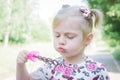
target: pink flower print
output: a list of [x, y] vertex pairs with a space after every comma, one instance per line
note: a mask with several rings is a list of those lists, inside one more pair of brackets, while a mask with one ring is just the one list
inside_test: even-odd
[[94, 76], [93, 80], [98, 80], [99, 76], [99, 75], [95, 77]]
[[64, 71], [64, 66], [62, 65], [59, 65], [54, 69], [59, 73]]
[[69, 77], [71, 78], [68, 78], [68, 80], [73, 80], [73, 77]]
[[99, 65], [103, 68], [105, 68], [105, 65], [103, 64]]
[[70, 67], [66, 68], [64, 71], [64, 75], [71, 75], [73, 71], [74, 70]]
[[106, 75], [106, 80], [110, 80], [111, 79], [107, 76]]
[[51, 70], [51, 73], [54, 74], [56, 72], [53, 70]]
[[70, 66], [72, 64], [68, 64], [65, 60], [64, 63], [66, 66]]
[[54, 78], [53, 78], [50, 80], [58, 80]]
[[87, 65], [87, 69], [90, 71], [95, 71], [97, 68], [97, 64], [94, 62], [91, 63]]
[[52, 76], [50, 80], [58, 80], [56, 79]]

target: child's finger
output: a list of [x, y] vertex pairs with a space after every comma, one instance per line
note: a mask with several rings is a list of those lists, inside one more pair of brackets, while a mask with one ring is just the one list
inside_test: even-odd
[[28, 60], [26, 58], [20, 55], [19, 57], [18, 55], [17, 62], [18, 63], [24, 63]]
[[27, 57], [28, 51], [24, 50], [22, 51], [20, 51], [17, 57], [17, 63], [23, 63], [27, 62]]
[[17, 59], [17, 63], [23, 63], [21, 64], [25, 63], [25, 60], [20, 58], [19, 58]]

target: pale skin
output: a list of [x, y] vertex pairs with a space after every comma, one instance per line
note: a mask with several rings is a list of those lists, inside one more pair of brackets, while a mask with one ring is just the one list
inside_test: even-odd
[[27, 60], [27, 57], [28, 51], [24, 50], [20, 52], [17, 57], [17, 61], [16, 70], [17, 68], [16, 75], [16, 80], [35, 80], [37, 79], [33, 79], [28, 72], [26, 68], [25, 62], [26, 64]]
[[[67, 63], [73, 64], [80, 63], [84, 58], [85, 57], [84, 52], [85, 47], [90, 43], [93, 37], [93, 35], [94, 34], [90, 33], [84, 38], [82, 37], [84, 37], [83, 32], [80, 25], [79, 26], [78, 21], [76, 22], [77, 19], [72, 18], [68, 18], [68, 19], [61, 22], [58, 26], [53, 29], [54, 39], [54, 46], [57, 51], [63, 56]], [[27, 55], [29, 52], [25, 50], [24, 50], [20, 52], [17, 57], [17, 61], [16, 59], [17, 64], [16, 69], [17, 67], [16, 76], [16, 80], [36, 80], [38, 79], [34, 79], [31, 77], [31, 73], [27, 73], [29, 72], [27, 71], [25, 63], [27, 62]], [[88, 26], [85, 24], [81, 23], [83, 27], [84, 26]]]
[[[68, 19], [63, 21], [53, 30], [54, 32], [54, 46], [57, 51], [65, 58], [66, 62], [70, 63], [71, 64], [80, 63], [80, 60], [81, 62], [84, 58], [85, 57], [84, 52], [85, 47], [89, 44], [93, 37], [93, 34], [91, 33], [88, 34], [85, 39], [82, 37], [86, 36], [84, 35], [82, 30], [81, 25], [78, 24], [79, 23], [80, 23], [79, 21], [75, 21], [80, 19], [71, 17], [69, 18]], [[85, 25], [82, 25], [82, 26], [86, 27], [84, 26], [88, 26], [84, 24]], [[81, 22], [81, 23], [82, 24], [84, 23]]]

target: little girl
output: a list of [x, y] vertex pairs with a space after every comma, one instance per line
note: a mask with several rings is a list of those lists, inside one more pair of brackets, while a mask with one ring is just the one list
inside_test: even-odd
[[32, 73], [29, 74], [27, 71], [25, 64], [27, 61], [27, 56], [29, 52], [30, 51], [24, 51], [26, 50], [20, 52], [17, 58], [17, 65], [16, 80], [109, 80], [108, 72], [107, 72], [105, 67], [104, 64], [97, 62], [86, 56], [85, 57], [84, 51], [87, 46], [88, 45], [89, 45], [93, 37], [92, 31], [93, 27], [97, 27], [101, 25], [102, 15], [102, 14], [99, 10], [95, 9], [89, 9], [88, 7], [82, 6], [74, 6], [64, 5], [61, 10], [59, 10], [53, 21], [53, 28], [54, 40], [54, 46], [56, 50], [60, 53], [62, 57], [55, 59], [59, 64], [55, 65], [51, 63], [46, 63], [38, 69]]

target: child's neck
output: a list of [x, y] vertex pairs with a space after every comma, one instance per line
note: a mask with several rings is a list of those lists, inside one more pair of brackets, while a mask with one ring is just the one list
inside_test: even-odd
[[65, 58], [65, 62], [68, 64], [80, 64], [83, 60], [84, 62], [85, 56], [85, 54], [84, 53], [74, 56]]

